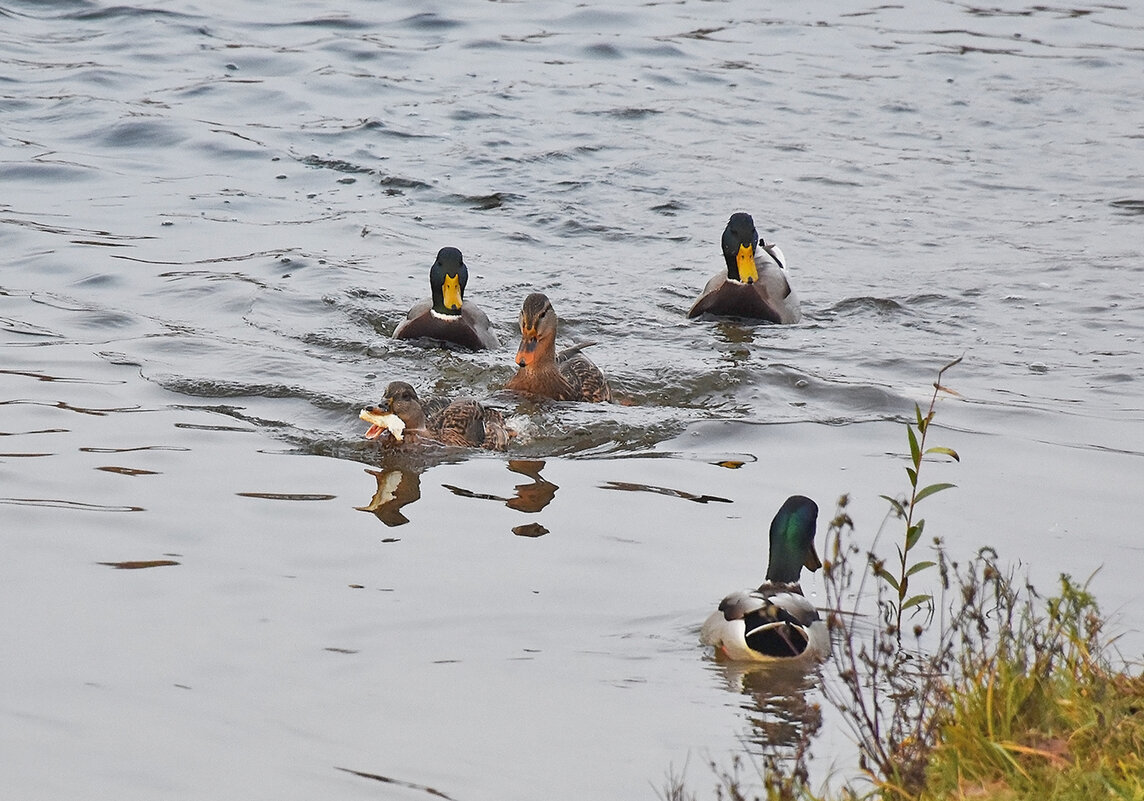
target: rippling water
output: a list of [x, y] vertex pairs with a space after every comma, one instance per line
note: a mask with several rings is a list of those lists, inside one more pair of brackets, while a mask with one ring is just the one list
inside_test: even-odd
[[[978, 6], [960, 3], [764, 9], [743, 0], [592, 7], [561, 2], [437, 4], [415, 13], [391, 3], [157, 3], [151, 6], [0, 0], [0, 408], [5, 552], [0, 590], [21, 658], [0, 666], [3, 763], [21, 797], [52, 797], [98, 786], [119, 797], [376, 795], [378, 774], [460, 799], [550, 796], [649, 797], [668, 767], [753, 746], [773, 735], [771, 703], [709, 660], [694, 643], [698, 622], [725, 591], [757, 582], [765, 554], [762, 529], [786, 494], [808, 492], [824, 506], [852, 491], [862, 536], [873, 536], [884, 510], [876, 495], [901, 488], [902, 423], [941, 365], [962, 354], [935, 431], [964, 461], [932, 469], [961, 487], [934, 500], [930, 526], [966, 552], [988, 541], [1049, 583], [1058, 571], [1090, 574], [1133, 648], [1141, 644], [1134, 497], [1144, 478], [1144, 235], [1144, 13], [1128, 6]], [[363, 442], [356, 411], [397, 378], [428, 392], [470, 392], [510, 411], [526, 432], [509, 458], [448, 454], [392, 464]], [[717, 243], [727, 216], [744, 209], [789, 258], [805, 320], [787, 328], [685, 320], [686, 309], [721, 262]], [[553, 299], [565, 343], [588, 340], [622, 404], [523, 406], [498, 390], [512, 373], [519, 302], [536, 289]], [[440, 246], [460, 247], [472, 273], [466, 296], [491, 316], [503, 349], [474, 355], [390, 340], [389, 333], [426, 288], [429, 265]], [[828, 725], [824, 753], [847, 739]]]

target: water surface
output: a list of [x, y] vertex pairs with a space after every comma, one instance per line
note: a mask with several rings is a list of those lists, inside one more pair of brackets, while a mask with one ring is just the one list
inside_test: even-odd
[[[707, 789], [706, 760], [783, 745], [798, 734], [791, 703], [821, 700], [816, 689], [775, 688], [717, 664], [695, 643], [699, 622], [726, 591], [758, 583], [765, 564], [764, 528], [784, 497], [797, 491], [818, 499], [826, 519], [838, 495], [851, 492], [859, 537], [871, 542], [886, 510], [878, 495], [903, 491], [904, 425], [942, 364], [962, 355], [932, 436], [962, 454], [962, 464], [926, 467], [960, 486], [929, 501], [928, 528], [964, 555], [989, 542], [1047, 590], [1062, 570], [1092, 580], [1130, 655], [1141, 651], [1135, 495], [1144, 482], [1143, 228], [1144, 14], [1128, 6], [807, 5], [777, 11], [746, 2], [627, 3], [611, 10], [558, 2], [438, 4], [412, 11], [389, 4], [158, 3], [148, 6], [0, 1], [0, 469], [4, 551], [0, 587], [9, 657], [0, 661], [0, 764], [13, 793], [27, 799], [100, 792], [122, 798], [313, 797], [651, 797], [673, 766]], [[508, 456], [448, 453], [391, 460], [363, 441], [356, 412], [396, 378], [429, 392], [470, 392], [508, 411], [525, 431]], [[683, 318], [719, 259], [721, 227], [739, 209], [787, 253], [806, 316], [782, 329]], [[498, 390], [511, 374], [519, 302], [538, 289], [554, 300], [564, 342], [586, 341], [623, 402], [606, 406], [521, 404]], [[475, 355], [389, 339], [407, 307], [427, 294], [427, 268], [442, 245], [461, 247], [472, 274], [467, 295], [491, 316], [503, 349]], [[821, 777], [852, 748], [830, 710], [815, 751]]]

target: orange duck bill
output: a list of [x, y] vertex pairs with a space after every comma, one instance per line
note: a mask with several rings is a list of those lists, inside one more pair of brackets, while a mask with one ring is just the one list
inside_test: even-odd
[[522, 337], [515, 360], [517, 365], [522, 368], [530, 365], [535, 362], [538, 343], [538, 331], [534, 328], [529, 329], [522, 329]]

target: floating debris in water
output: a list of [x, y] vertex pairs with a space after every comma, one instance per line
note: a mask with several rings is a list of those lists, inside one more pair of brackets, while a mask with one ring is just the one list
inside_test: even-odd
[[181, 564], [180, 562], [167, 559], [161, 559], [159, 560], [144, 560], [132, 561], [110, 562], [99, 562], [98, 564], [124, 570], [131, 570], [167, 566], [173, 566]]

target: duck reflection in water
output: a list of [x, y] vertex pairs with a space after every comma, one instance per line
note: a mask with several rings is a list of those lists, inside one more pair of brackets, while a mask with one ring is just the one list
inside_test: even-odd
[[515, 496], [505, 502], [508, 507], [525, 513], [536, 513], [545, 508], [554, 498], [558, 486], [544, 479], [540, 474], [545, 465], [544, 460], [523, 460], [517, 459], [508, 461], [508, 470], [532, 478], [532, 482], [515, 485]]
[[418, 500], [421, 496], [419, 472], [405, 468], [392, 468], [380, 471], [369, 469], [365, 471], [376, 479], [377, 485], [376, 491], [368, 504], [355, 509], [372, 513], [387, 526], [392, 527], [406, 524], [410, 520], [400, 511], [403, 507]]
[[[545, 461], [514, 459], [508, 461], [507, 466], [510, 471], [529, 477], [533, 481], [515, 485], [515, 493], [511, 498], [488, 493], [481, 493], [453, 485], [442, 485], [456, 496], [501, 502], [510, 508], [524, 513], [538, 513], [551, 503], [559, 487], [541, 476], [541, 472], [545, 466]], [[549, 532], [546, 528], [536, 523], [513, 527], [512, 532], [519, 536], [538, 537]]]
[[[754, 344], [756, 337], [754, 328], [732, 322], [720, 321], [715, 324], [715, 331], [724, 342], [731, 345], [749, 345]], [[739, 350], [731, 350], [730, 354], [735, 355], [745, 351]]]
[[741, 705], [747, 714], [751, 729], [746, 736], [749, 741], [759, 746], [763, 753], [776, 759], [787, 768], [786, 774], [804, 768], [810, 743], [822, 725], [821, 705], [808, 700], [807, 694], [815, 686], [817, 674], [800, 665], [785, 663], [754, 664], [748, 663], [719, 663], [711, 667], [721, 673], [727, 690], [747, 697], [748, 702]]

